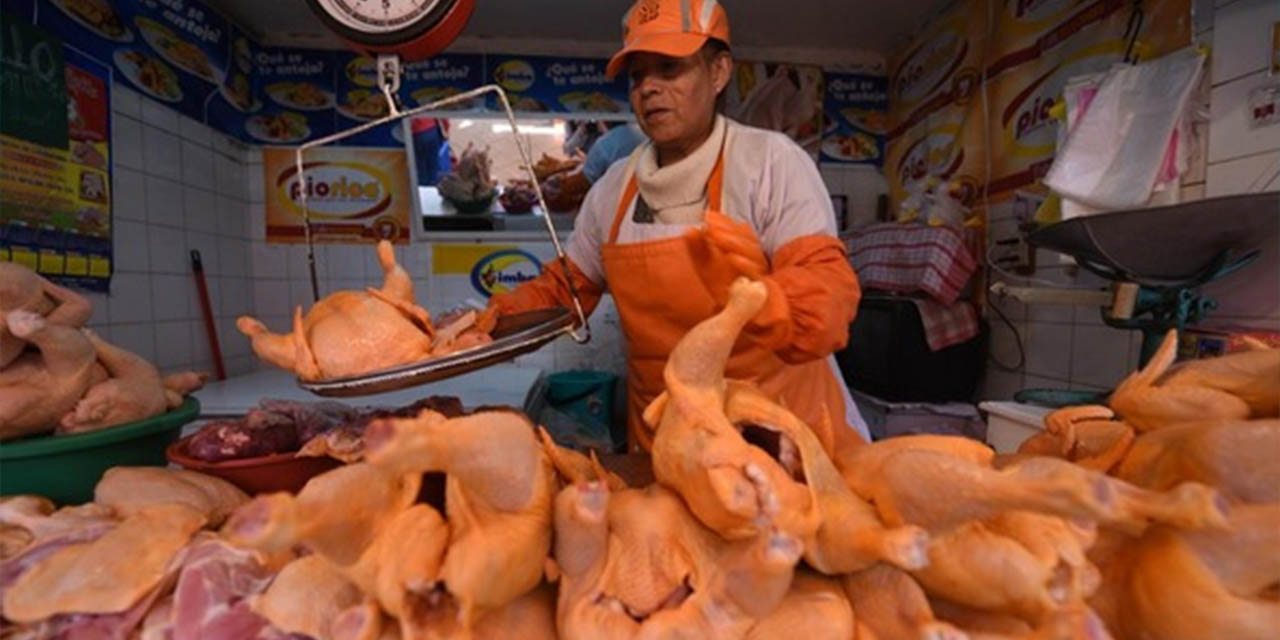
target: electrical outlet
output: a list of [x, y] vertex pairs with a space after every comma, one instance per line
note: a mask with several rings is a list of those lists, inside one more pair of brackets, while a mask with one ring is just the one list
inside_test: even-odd
[[1003, 269], [1022, 275], [1032, 275], [1035, 270], [1035, 257], [1036, 251], [1027, 240], [1026, 233], [1020, 229], [1016, 235], [994, 240], [995, 249], [992, 256], [993, 261]]

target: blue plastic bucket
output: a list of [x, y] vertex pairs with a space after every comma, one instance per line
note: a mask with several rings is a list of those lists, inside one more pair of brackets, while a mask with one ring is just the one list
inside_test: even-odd
[[561, 412], [571, 416], [599, 434], [610, 434], [614, 411], [614, 392], [618, 377], [612, 373], [590, 370], [574, 370], [555, 373], [548, 377], [547, 401], [550, 406]]

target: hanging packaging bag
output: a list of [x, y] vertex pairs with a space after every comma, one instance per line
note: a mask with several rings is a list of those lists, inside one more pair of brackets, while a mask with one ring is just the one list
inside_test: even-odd
[[1045, 184], [1065, 198], [1101, 209], [1117, 209], [1139, 206], [1148, 201], [1159, 178], [1166, 170], [1171, 144], [1177, 144], [1176, 131], [1203, 66], [1203, 55], [1192, 49], [1186, 49], [1140, 65], [1117, 65], [1108, 72], [1077, 123], [1071, 127], [1064, 144], [1044, 180]]

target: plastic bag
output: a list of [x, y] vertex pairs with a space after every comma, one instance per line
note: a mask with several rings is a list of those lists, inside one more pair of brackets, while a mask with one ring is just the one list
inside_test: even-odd
[[1159, 180], [1168, 181], [1171, 168], [1176, 173], [1177, 164], [1170, 165], [1170, 144], [1177, 145], [1179, 123], [1186, 116], [1188, 100], [1203, 68], [1203, 55], [1192, 49], [1186, 49], [1141, 65], [1117, 65], [1107, 72], [1096, 92], [1087, 102], [1078, 96], [1085, 107], [1078, 123], [1070, 126], [1066, 139], [1043, 182], [1065, 198], [1092, 207], [1110, 209], [1134, 207], [1147, 203]]

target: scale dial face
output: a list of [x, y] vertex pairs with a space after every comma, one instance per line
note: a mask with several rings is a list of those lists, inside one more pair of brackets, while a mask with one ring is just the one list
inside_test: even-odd
[[312, 0], [316, 5], [333, 19], [344, 26], [363, 34], [382, 35], [400, 32], [412, 27], [415, 23], [428, 17], [443, 0]]

